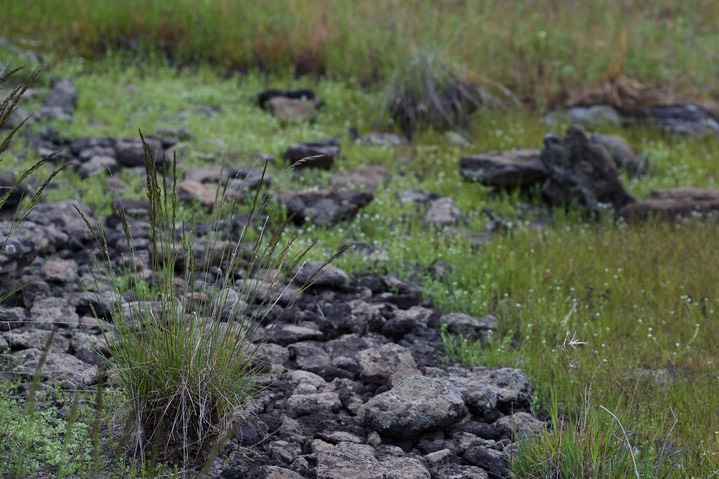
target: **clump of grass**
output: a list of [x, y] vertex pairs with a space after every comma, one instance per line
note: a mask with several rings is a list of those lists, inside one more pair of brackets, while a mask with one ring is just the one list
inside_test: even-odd
[[390, 117], [410, 139], [415, 131], [429, 127], [440, 129], [467, 127], [472, 112], [484, 107], [506, 109], [511, 103], [518, 104], [516, 99], [509, 90], [498, 83], [471, 73], [459, 65], [448, 60], [447, 53], [441, 50], [426, 48], [415, 48], [410, 56], [398, 62], [385, 93], [385, 99], [382, 112]]
[[586, 479], [615, 478], [652, 478], [671, 477], [679, 457], [678, 452], [670, 453], [665, 441], [663, 446], [657, 450], [640, 450], [632, 446], [631, 434], [616, 415], [604, 406], [592, 404], [589, 397], [589, 387], [584, 409], [579, 417], [561, 414], [556, 394], [552, 396], [550, 415], [552, 428], [545, 427], [538, 435], [521, 438], [517, 441], [518, 449], [512, 459], [512, 477], [518, 479], [582, 478]]
[[[100, 225], [87, 225], [94, 233], [109, 275], [117, 286], [128, 273], [140, 287], [132, 289], [138, 300], [123, 307], [119, 304], [123, 291], [118, 289], [118, 304], [113, 313], [115, 330], [105, 335], [108, 346], [107, 365], [114, 373], [126, 399], [125, 437], [135, 455], [150, 468], [158, 460], [190, 467], [208, 459], [212, 450], [216, 452], [246, 404], [258, 394], [258, 382], [263, 376], [258, 355], [258, 329], [281, 296], [289, 296], [282, 272], [295, 269], [306, 250], [291, 254], [293, 239], [283, 238], [285, 222], [273, 228], [263, 194], [258, 190], [251, 201], [249, 219], [239, 232], [232, 231], [232, 216], [238, 213], [238, 204], [224, 201], [224, 191], [218, 191], [209, 237], [202, 245], [191, 225], [178, 226], [178, 207], [175, 189], [177, 174], [174, 161], [160, 170], [146, 145], [146, 185], [149, 202], [150, 254], [153, 278], [145, 283], [138, 268], [117, 269], [105, 241], [105, 234]], [[134, 248], [131, 224], [120, 211], [128, 248], [135, 266], [141, 253]], [[220, 265], [212, 266], [204, 259], [219, 248], [222, 252]], [[279, 293], [271, 299], [260, 294], [262, 286]]]

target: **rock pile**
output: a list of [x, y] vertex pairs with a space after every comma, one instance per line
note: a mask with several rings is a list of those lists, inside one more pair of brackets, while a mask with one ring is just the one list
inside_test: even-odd
[[[446, 322], [451, 330], [480, 339], [495, 327], [494, 317], [476, 318], [457, 313], [442, 316], [423, 301], [418, 286], [391, 276], [351, 276], [329, 265], [316, 276], [310, 288], [293, 303], [281, 297], [269, 323], [261, 326], [256, 340], [266, 339], [259, 350], [269, 358], [268, 388], [247, 410], [252, 420], [240, 425], [213, 477], [301, 477], [334, 478], [376, 477], [379, 471], [390, 477], [505, 477], [509, 458], [516, 436], [543, 428], [544, 423], [528, 414], [532, 387], [528, 378], [516, 369], [462, 368], [442, 364], [439, 355], [439, 325]], [[92, 237], [74, 207], [78, 207], [93, 222], [91, 211], [76, 203], [41, 203], [15, 235], [16, 249], [2, 251], [2, 290], [21, 281], [29, 284], [0, 306], [1, 347], [4, 364], [15, 364], [10, 377], [30, 379], [52, 334], [42, 379], [71, 389], [92, 387], [97, 379], [98, 350], [103, 348], [102, 331], [112, 329], [112, 304], [119, 300], [101, 278], [97, 284], [93, 278]], [[141, 207], [130, 218], [141, 274], [152, 275], [147, 253], [149, 230]], [[126, 248], [122, 226], [110, 216], [102, 221], [111, 255], [118, 258]], [[307, 280], [319, 264], [307, 264], [298, 273], [288, 291]], [[274, 294], [269, 288], [257, 298]], [[199, 237], [198, 249], [205, 250]]]

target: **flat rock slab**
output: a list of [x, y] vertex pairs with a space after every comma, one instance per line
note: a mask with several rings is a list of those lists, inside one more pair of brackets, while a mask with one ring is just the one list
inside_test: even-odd
[[411, 437], [425, 431], [444, 428], [455, 424], [467, 415], [468, 411], [464, 403], [460, 390], [453, 384], [444, 379], [421, 376], [413, 376], [403, 381], [391, 390], [373, 397], [357, 413], [367, 426], [381, 434], [396, 437]]
[[40, 373], [45, 380], [53, 380], [66, 381], [71, 385], [75, 387], [82, 387], [89, 386], [95, 383], [97, 379], [97, 367], [84, 362], [72, 355], [63, 353], [46, 352], [36, 349], [27, 349], [13, 354], [14, 358], [18, 362], [14, 369], [14, 373], [19, 373], [30, 377], [35, 373], [44, 355], [44, 361]]
[[546, 170], [540, 158], [540, 150], [534, 149], [522, 149], [499, 152], [492, 152], [479, 155], [465, 156], [460, 159], [460, 173], [466, 179], [479, 182], [486, 185], [501, 188], [527, 188], [542, 182], [546, 177]]
[[679, 188], [652, 191], [648, 198], [629, 205], [620, 211], [621, 216], [630, 220], [642, 220], [652, 217], [661, 217], [669, 219], [676, 219], [698, 215], [702, 216], [709, 215], [719, 216], [719, 189]]
[[397, 456], [393, 457], [377, 457], [373, 446], [344, 442], [338, 444], [317, 453], [317, 479], [375, 479], [379, 478], [390, 479], [430, 479], [431, 475], [418, 458]]

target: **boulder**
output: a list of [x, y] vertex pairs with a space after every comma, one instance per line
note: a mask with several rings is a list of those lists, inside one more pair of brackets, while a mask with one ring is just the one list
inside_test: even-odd
[[652, 217], [661, 217], [669, 219], [675, 219], [699, 215], [710, 215], [719, 216], [719, 189], [681, 188], [672, 188], [674, 189], [656, 190], [651, 192], [648, 198], [625, 206], [620, 212], [621, 216], [629, 220], [642, 220]]
[[466, 179], [479, 182], [485, 185], [500, 188], [519, 188], [526, 189], [543, 182], [546, 177], [546, 170], [540, 158], [540, 151], [532, 149], [523, 149], [500, 152], [492, 152], [479, 155], [465, 156], [460, 159], [460, 173]]
[[613, 160], [605, 148], [590, 141], [583, 129], [574, 126], [569, 128], [563, 138], [552, 135], [546, 136], [544, 140], [545, 145], [541, 152], [540, 157], [548, 175], [543, 186], [543, 193], [551, 204], [577, 203], [591, 213], [610, 206], [618, 210], [636, 200], [624, 188]]
[[447, 380], [422, 376], [413, 376], [403, 381], [389, 391], [375, 396], [359, 409], [358, 415], [365, 424], [382, 435], [397, 437], [411, 437], [426, 431], [450, 427], [464, 418], [468, 412], [458, 388]]
[[453, 199], [448, 197], [443, 197], [432, 201], [432, 202], [424, 216], [424, 221], [430, 223], [441, 226], [447, 226], [455, 224], [459, 221], [462, 215], [459, 207]]
[[647, 165], [644, 157], [635, 153], [627, 141], [619, 135], [606, 135], [593, 133], [589, 139], [594, 143], [603, 146], [611, 156], [618, 169], [625, 169], [633, 178], [647, 173]]
[[76, 108], [78, 96], [78, 91], [69, 79], [65, 78], [54, 82], [45, 101], [45, 107], [50, 109], [57, 108], [66, 114], [71, 116]]

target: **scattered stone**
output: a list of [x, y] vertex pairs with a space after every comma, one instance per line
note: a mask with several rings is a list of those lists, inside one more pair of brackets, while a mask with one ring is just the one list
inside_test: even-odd
[[11, 193], [1, 205], [0, 203], [0, 211], [4, 212], [15, 213], [23, 198], [32, 196], [33, 192], [30, 188], [23, 184], [18, 184], [14, 175], [4, 174], [0, 176], [0, 197], [5, 195], [9, 189], [12, 189]]
[[657, 217], [669, 219], [677, 219], [695, 216], [705, 216], [710, 215], [719, 216], [719, 189], [679, 188], [656, 190], [651, 192], [648, 198], [625, 206], [620, 212], [621, 216], [629, 220], [643, 220], [653, 217]]
[[451, 313], [442, 317], [440, 322], [445, 325], [450, 333], [456, 334], [471, 341], [478, 340], [486, 341], [491, 333], [496, 329], [497, 320], [494, 316], [490, 315], [479, 317], [470, 316], [463, 313]]
[[636, 200], [624, 189], [619, 178], [618, 172], [613, 160], [604, 148], [592, 143], [580, 127], [570, 127], [562, 139], [551, 134], [544, 138], [545, 147], [541, 151], [540, 158], [547, 172], [547, 178], [543, 187], [543, 193], [552, 204], [577, 203], [590, 212], [596, 212], [608, 206], [618, 210]]
[[294, 144], [289, 147], [285, 153], [285, 157], [289, 160], [290, 164], [293, 168], [312, 168], [329, 169], [333, 166], [335, 158], [340, 155], [340, 145], [338, 140], [333, 138], [329, 139], [310, 141]]
[[274, 89], [269, 89], [261, 92], [258, 96], [258, 103], [261, 108], [268, 111], [276, 117], [284, 121], [291, 122], [301, 121], [311, 119], [322, 105], [321, 101], [317, 99], [314, 91], [310, 89], [293, 89], [285, 91]]
[[361, 136], [357, 136], [356, 130], [352, 136], [354, 142], [366, 146], [373, 146], [389, 148], [396, 148], [405, 145], [406, 141], [402, 136], [392, 133], [385, 133], [371, 132]]
[[[120, 165], [124, 167], [145, 167], [145, 151], [141, 140], [128, 139], [118, 140], [115, 146], [116, 158]], [[162, 144], [160, 140], [150, 138], [146, 138], [147, 145], [154, 161], [159, 163], [163, 158], [164, 152]]]
[[431, 475], [418, 459], [410, 457], [393, 456], [377, 459], [373, 446], [367, 445], [342, 442], [332, 447], [322, 450], [317, 455], [317, 479], [375, 479], [379, 477], [387, 479], [430, 479]]
[[509, 437], [515, 439], [525, 438], [538, 433], [542, 431], [546, 426], [544, 422], [525, 412], [517, 412], [517, 413], [500, 418], [491, 425], [497, 430], [499, 435], [503, 437]]
[[349, 189], [358, 188], [369, 192], [374, 193], [379, 185], [385, 183], [389, 177], [389, 171], [384, 167], [380, 165], [368, 165], [349, 170], [345, 170], [335, 173], [330, 176], [330, 185], [337, 189]]
[[425, 222], [443, 226], [449, 226], [457, 223], [460, 219], [462, 215], [460, 209], [452, 198], [444, 197], [433, 201], [431, 204], [424, 217]]
[[77, 90], [69, 79], [65, 78], [54, 82], [44, 103], [45, 107], [41, 110], [40, 115], [49, 117], [63, 119], [61, 118], [71, 119], [77, 104], [78, 94]]
[[324, 288], [344, 290], [350, 286], [351, 282], [350, 276], [345, 272], [339, 268], [333, 265], [318, 261], [310, 261], [305, 263], [300, 267], [295, 275], [293, 280], [295, 284], [312, 288]]
[[404, 347], [393, 343], [389, 343], [376, 348], [371, 348], [361, 351], [357, 354], [357, 358], [360, 369], [360, 378], [365, 382], [373, 384], [382, 385], [386, 384], [391, 380], [398, 382], [405, 378], [420, 374], [412, 354]]
[[711, 134], [719, 134], [719, 122], [713, 117], [698, 106], [691, 104], [686, 105], [641, 107], [623, 112], [622, 121], [625, 125], [635, 124], [654, 125], [661, 129], [674, 133], [685, 135], [696, 136]]
[[357, 214], [360, 208], [370, 203], [373, 198], [372, 193], [351, 191], [336, 191], [332, 189], [321, 189], [323, 190], [293, 191], [278, 191], [278, 200], [287, 209], [295, 224], [301, 225], [308, 221], [318, 226], [327, 226], [351, 219]]
[[552, 112], [545, 118], [551, 122], [555, 122], [561, 120], [568, 121], [574, 124], [579, 124], [589, 128], [606, 125], [620, 125], [622, 120], [620, 114], [613, 107], [606, 105], [594, 105], [590, 106], [575, 106], [566, 111]]
[[63, 283], [69, 283], [78, 280], [77, 269], [77, 263], [73, 260], [66, 260], [53, 258], [46, 261], [41, 268], [41, 272], [44, 278], [48, 281]]
[[480, 155], [465, 156], [460, 159], [460, 173], [466, 179], [478, 182], [485, 185], [500, 188], [518, 188], [527, 189], [544, 181], [546, 177], [546, 170], [540, 158], [540, 150], [524, 149], [499, 152], [492, 152]]

